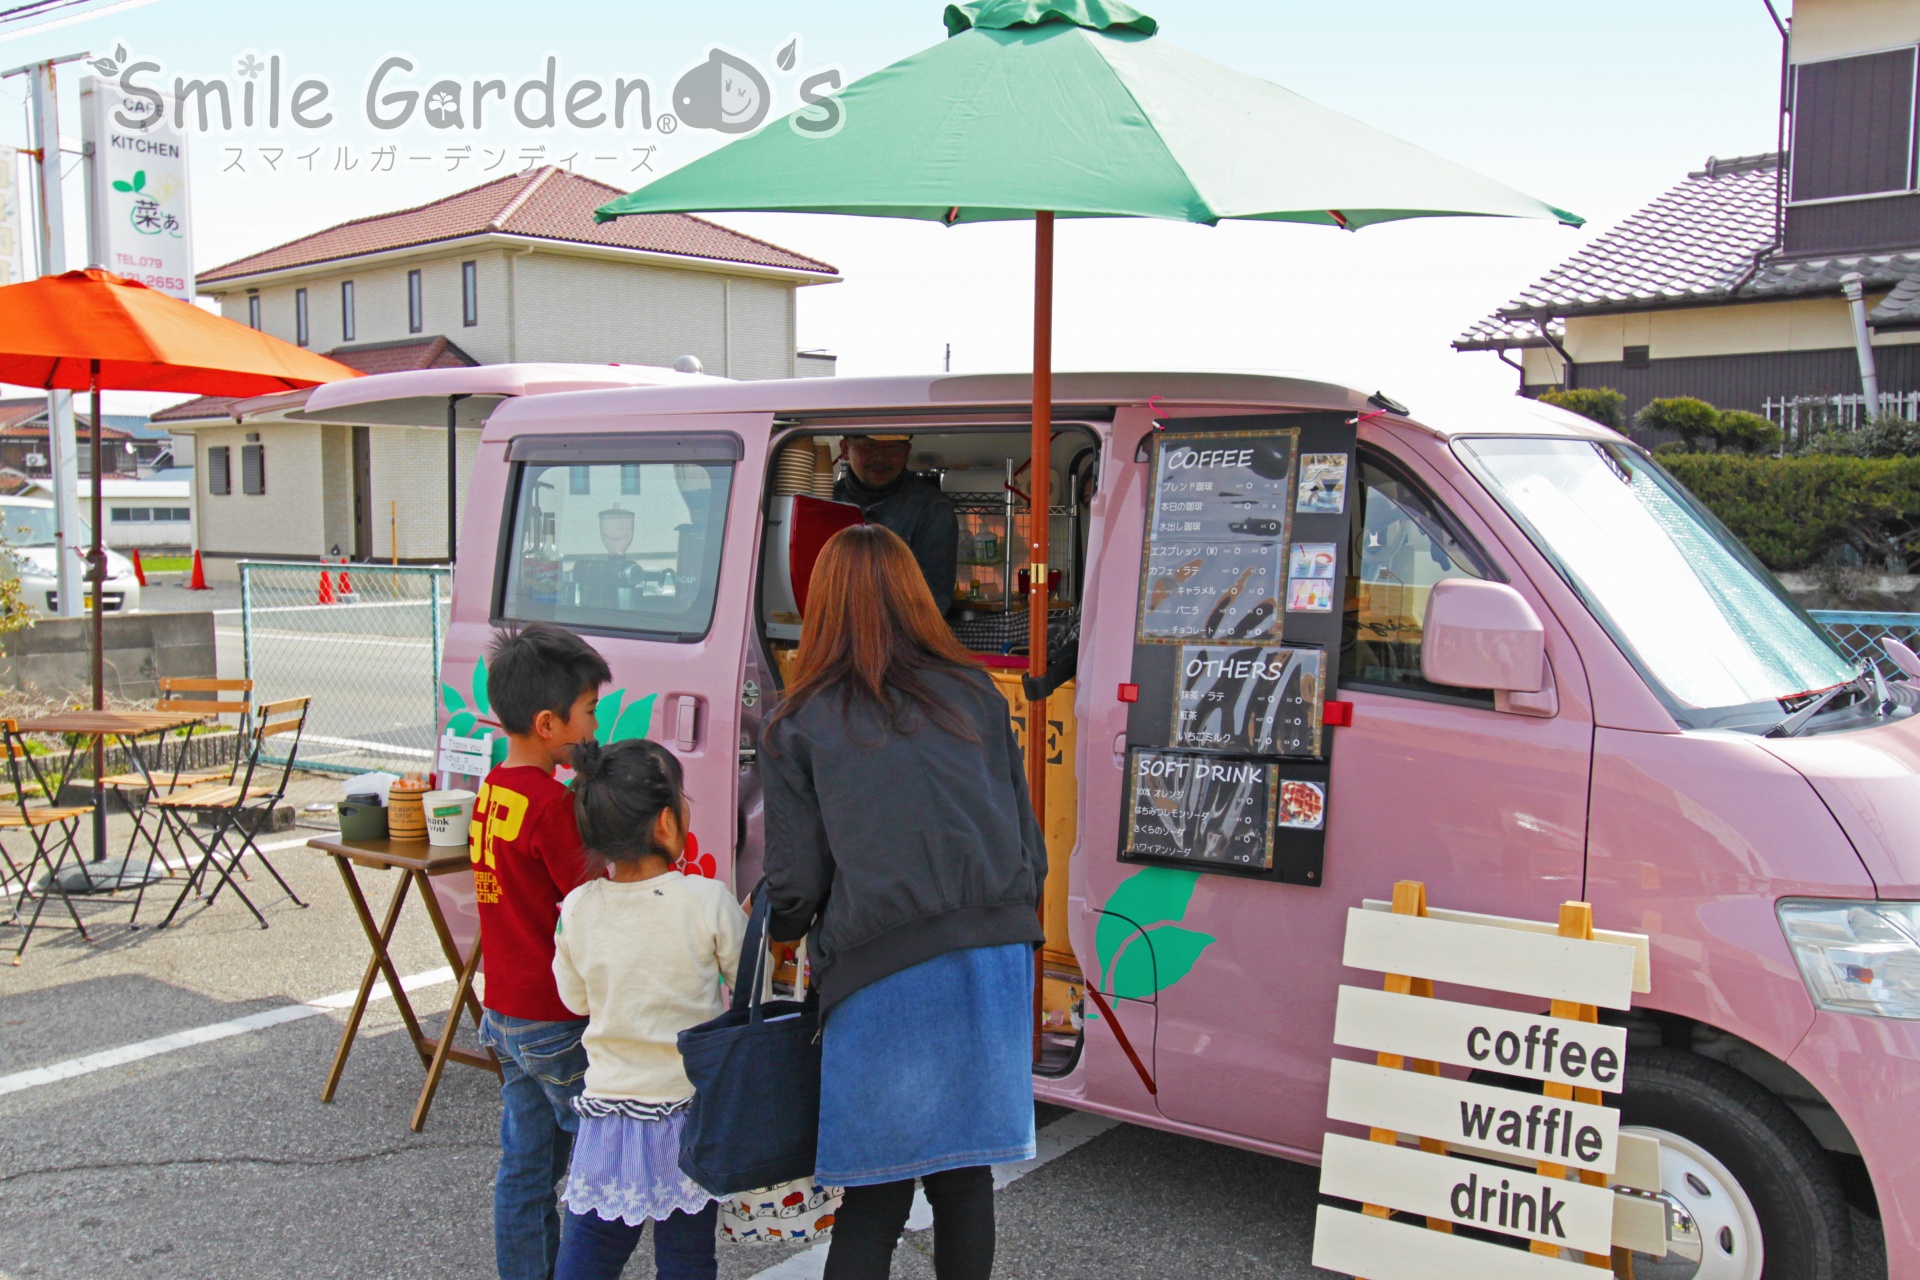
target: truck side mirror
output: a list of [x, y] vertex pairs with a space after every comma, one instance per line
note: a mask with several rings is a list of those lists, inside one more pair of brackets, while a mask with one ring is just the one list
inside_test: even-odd
[[1511, 586], [1494, 582], [1460, 578], [1441, 581], [1433, 587], [1427, 604], [1422, 641], [1422, 674], [1427, 681], [1440, 685], [1518, 693], [1536, 693], [1548, 684], [1544, 626], [1528, 602]]

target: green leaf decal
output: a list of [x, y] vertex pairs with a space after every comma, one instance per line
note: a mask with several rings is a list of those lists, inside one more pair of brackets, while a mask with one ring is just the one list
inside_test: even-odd
[[626, 692], [622, 687], [605, 695], [596, 703], [595, 714], [597, 722], [596, 739], [603, 746], [613, 741], [613, 732]]
[[487, 674], [485, 661], [482, 657], [476, 664], [470, 685], [472, 696], [471, 707], [483, 716], [491, 716], [490, 699], [487, 692]]
[[628, 705], [620, 714], [614, 726], [609, 742], [615, 742], [646, 737], [650, 729], [656, 694], [649, 694]]
[[146, 184], [146, 175], [143, 169], [135, 172], [132, 184], [132, 189], [136, 192], [143, 190]]
[[447, 732], [461, 737], [467, 737], [472, 735], [476, 727], [476, 719], [472, 712], [465, 711], [457, 711], [449, 719], [447, 725]]
[[135, 189], [132, 184], [122, 180], [114, 180], [111, 184], [114, 190], [125, 193], [132, 193]]
[[1113, 965], [1109, 988], [1115, 997], [1139, 999], [1150, 997], [1160, 989], [1156, 982], [1156, 968], [1153, 948], [1141, 934], [1133, 933], [1129, 944], [1122, 949]]
[[1199, 872], [1173, 868], [1148, 867], [1120, 884], [1106, 902], [1096, 930], [1096, 949], [1101, 975], [1109, 974], [1124, 943], [1140, 928], [1183, 918], [1198, 880]]
[[456, 713], [466, 711], [468, 707], [466, 702], [462, 695], [450, 685], [442, 682], [442, 690], [443, 704], [448, 711]]
[[1156, 990], [1162, 990], [1178, 982], [1189, 973], [1203, 951], [1216, 940], [1213, 936], [1172, 925], [1163, 925], [1148, 931], [1147, 938], [1152, 944], [1156, 974]]

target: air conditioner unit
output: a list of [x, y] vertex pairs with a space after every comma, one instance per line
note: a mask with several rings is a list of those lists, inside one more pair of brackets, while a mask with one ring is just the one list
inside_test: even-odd
[[26, 466], [36, 468], [45, 466], [49, 463], [46, 455], [35, 452], [26, 454], [23, 460]]

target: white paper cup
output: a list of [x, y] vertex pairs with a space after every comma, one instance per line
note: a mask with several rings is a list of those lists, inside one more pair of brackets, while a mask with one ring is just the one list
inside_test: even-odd
[[469, 826], [476, 797], [473, 791], [455, 789], [426, 792], [422, 798], [429, 843], [436, 846], [466, 847], [469, 842]]

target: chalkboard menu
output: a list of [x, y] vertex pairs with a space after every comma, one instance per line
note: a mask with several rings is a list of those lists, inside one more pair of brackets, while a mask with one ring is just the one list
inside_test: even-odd
[[1324, 728], [1323, 709], [1336, 684], [1357, 477], [1355, 416], [1344, 413], [1307, 412], [1163, 421], [1143, 442], [1150, 478], [1131, 679], [1139, 694], [1128, 712], [1128, 808], [1120, 856], [1124, 860], [1190, 865], [1205, 870], [1313, 886], [1320, 883], [1334, 737]]
[[1279, 637], [1289, 526], [1294, 501], [1297, 431], [1186, 432], [1155, 451], [1138, 639], [1149, 643], [1221, 638], [1252, 641]]
[[1255, 761], [1222, 759], [1204, 755], [1142, 750], [1132, 753], [1127, 851], [1137, 857], [1212, 863], [1265, 871], [1273, 866], [1273, 820], [1280, 783], [1275, 765]]
[[1321, 752], [1324, 655], [1319, 649], [1270, 646], [1185, 645], [1179, 646], [1177, 699], [1171, 746], [1255, 754], [1317, 757]]

